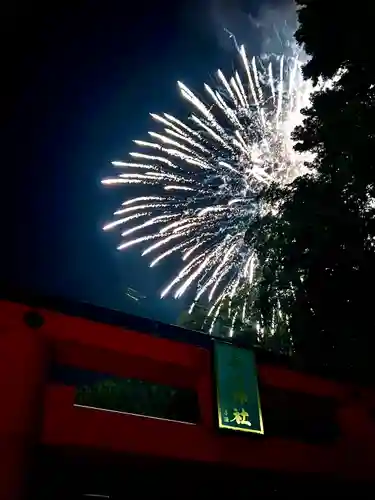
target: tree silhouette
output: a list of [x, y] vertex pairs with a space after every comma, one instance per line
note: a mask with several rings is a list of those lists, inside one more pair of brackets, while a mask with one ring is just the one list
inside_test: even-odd
[[375, 143], [375, 65], [371, 54], [372, 48], [363, 34], [372, 22], [374, 8], [370, 2], [360, 2], [362, 9], [342, 2], [338, 10], [329, 10], [323, 2], [298, 0], [300, 26], [295, 36], [311, 57], [305, 68], [305, 76], [315, 79], [335, 77], [333, 84], [313, 95], [311, 108], [304, 112], [304, 123], [294, 133], [297, 151], [310, 151], [316, 155], [312, 165], [316, 175], [300, 177], [291, 186], [282, 190], [273, 186], [264, 194], [273, 202], [277, 201], [281, 209], [277, 215], [260, 218], [252, 224], [249, 231], [251, 242], [256, 247], [264, 272], [259, 294], [259, 308], [266, 324], [270, 322], [276, 306], [288, 320], [288, 327], [293, 343], [294, 354], [306, 365], [320, 368], [336, 374], [367, 377], [372, 376], [372, 353], [375, 346], [375, 320], [372, 311], [372, 284], [375, 273], [375, 162], [373, 158]]

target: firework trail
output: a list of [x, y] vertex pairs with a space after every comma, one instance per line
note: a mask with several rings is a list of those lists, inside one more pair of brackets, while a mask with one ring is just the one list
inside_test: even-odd
[[[301, 109], [307, 106], [312, 88], [310, 83], [303, 80], [299, 54], [289, 57], [271, 55], [267, 57], [249, 59], [243, 45], [239, 49], [239, 68], [229, 79], [218, 69], [214, 86], [204, 85], [205, 95], [200, 98], [182, 83], [178, 82], [179, 92], [193, 109], [187, 123], [169, 114], [150, 114], [160, 127], [158, 132], [149, 132], [149, 141], [134, 140], [140, 151], [130, 153], [131, 161], [115, 161], [111, 163], [120, 171], [115, 177], [103, 180], [103, 184], [144, 184], [147, 195], [128, 198], [115, 213], [115, 220], [106, 225], [104, 229], [121, 228], [123, 241], [118, 248], [123, 249], [142, 244], [142, 255], [151, 257], [150, 268], [173, 254], [179, 254], [182, 262], [181, 269], [161, 292], [162, 298], [172, 293], [176, 299], [193, 290], [195, 295], [190, 309], [200, 300], [210, 303], [209, 318], [212, 329], [224, 303], [230, 303], [238, 290], [253, 283], [257, 257], [244, 240], [249, 221], [261, 210], [254, 197], [272, 181], [285, 185], [307, 171], [305, 163], [309, 158], [294, 151], [290, 132], [302, 122]], [[240, 309], [230, 311], [233, 321], [231, 333], [237, 316], [246, 317], [246, 308], [250, 306], [245, 299]]]

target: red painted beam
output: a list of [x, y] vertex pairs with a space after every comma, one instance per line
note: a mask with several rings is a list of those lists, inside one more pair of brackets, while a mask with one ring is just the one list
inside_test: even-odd
[[162, 363], [146, 357], [137, 357], [108, 350], [85, 346], [79, 343], [67, 342], [61, 342], [56, 345], [55, 352], [55, 362], [60, 365], [68, 365], [95, 372], [105, 374], [109, 374], [117, 377], [130, 378], [135, 378], [162, 384], [171, 385], [172, 380], [175, 387], [195, 387], [198, 378], [200, 374], [198, 370], [189, 369], [170, 363]]
[[260, 380], [263, 384], [282, 389], [315, 395], [316, 396], [327, 397], [339, 400], [344, 399], [348, 394], [348, 388], [343, 385], [331, 380], [327, 380], [320, 377], [309, 374], [293, 371], [284, 367], [274, 366], [267, 364], [258, 364], [258, 375]]
[[[79, 344], [83, 346], [106, 350], [129, 356], [151, 359], [156, 362], [176, 365], [182, 368], [197, 369], [205, 362], [206, 358], [204, 349], [188, 344], [173, 341], [115, 326], [108, 325], [76, 317], [70, 317], [60, 313], [38, 308], [38, 312], [44, 317], [44, 324], [41, 330], [47, 339], [57, 344], [68, 342]], [[28, 306], [1, 300], [0, 304], [2, 320], [16, 327], [23, 325], [23, 315], [32, 309]]]
[[235, 435], [218, 435], [215, 431], [204, 426], [173, 422], [151, 418], [84, 408], [73, 407], [74, 389], [56, 386], [50, 386], [47, 390], [43, 434], [43, 444], [56, 446], [83, 447], [87, 449], [119, 452], [225, 464], [241, 467], [262, 468], [270, 470], [337, 474], [342, 472], [339, 448], [315, 446], [281, 439], [262, 438], [256, 439]]

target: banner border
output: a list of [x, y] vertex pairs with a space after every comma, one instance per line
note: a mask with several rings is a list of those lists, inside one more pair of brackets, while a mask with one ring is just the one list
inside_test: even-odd
[[218, 376], [217, 378], [218, 367], [216, 351], [216, 346], [219, 344], [226, 344], [235, 349], [251, 351], [255, 359], [254, 351], [238, 347], [228, 342], [214, 340], [214, 370], [216, 390], [216, 401], [218, 425], [219, 429], [225, 429], [232, 430], [240, 432], [244, 432], [261, 435], [264, 435], [264, 430], [263, 417], [261, 407], [259, 389], [257, 370], [256, 373], [256, 377], [257, 385], [256, 383], [257, 396], [258, 412], [260, 427], [260, 429], [252, 429], [235, 427], [230, 425], [226, 425], [222, 420], [222, 415], [220, 403], [219, 391]]

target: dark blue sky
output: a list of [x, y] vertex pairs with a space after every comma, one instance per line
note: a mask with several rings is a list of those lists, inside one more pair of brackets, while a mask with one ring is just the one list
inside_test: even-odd
[[[99, 180], [111, 172], [109, 161], [126, 157], [133, 138], [144, 138], [151, 125], [148, 113], [168, 111], [179, 114], [182, 108], [174, 83], [179, 78], [197, 90], [217, 66], [230, 66], [235, 55], [227, 50], [219, 26], [225, 20], [242, 34], [247, 28], [246, 11], [257, 11], [257, 1], [238, 2], [234, 16], [228, 16], [230, 2], [200, 0], [146, 2], [138, 0], [128, 4], [122, 0], [77, 2], [74, 7], [39, 7], [9, 10], [5, 17], [8, 53], [8, 90], [5, 96], [5, 114], [8, 124], [5, 135], [3, 192], [4, 210], [2, 276], [14, 285], [54, 295], [59, 295], [170, 321], [174, 320], [179, 307], [172, 301], [159, 302], [157, 293], [167, 278], [167, 268], [150, 270], [136, 250], [120, 253], [116, 250], [119, 234], [102, 232], [101, 228], [125, 195], [123, 189], [104, 188]], [[123, 294], [128, 285], [149, 296], [140, 307]]]

